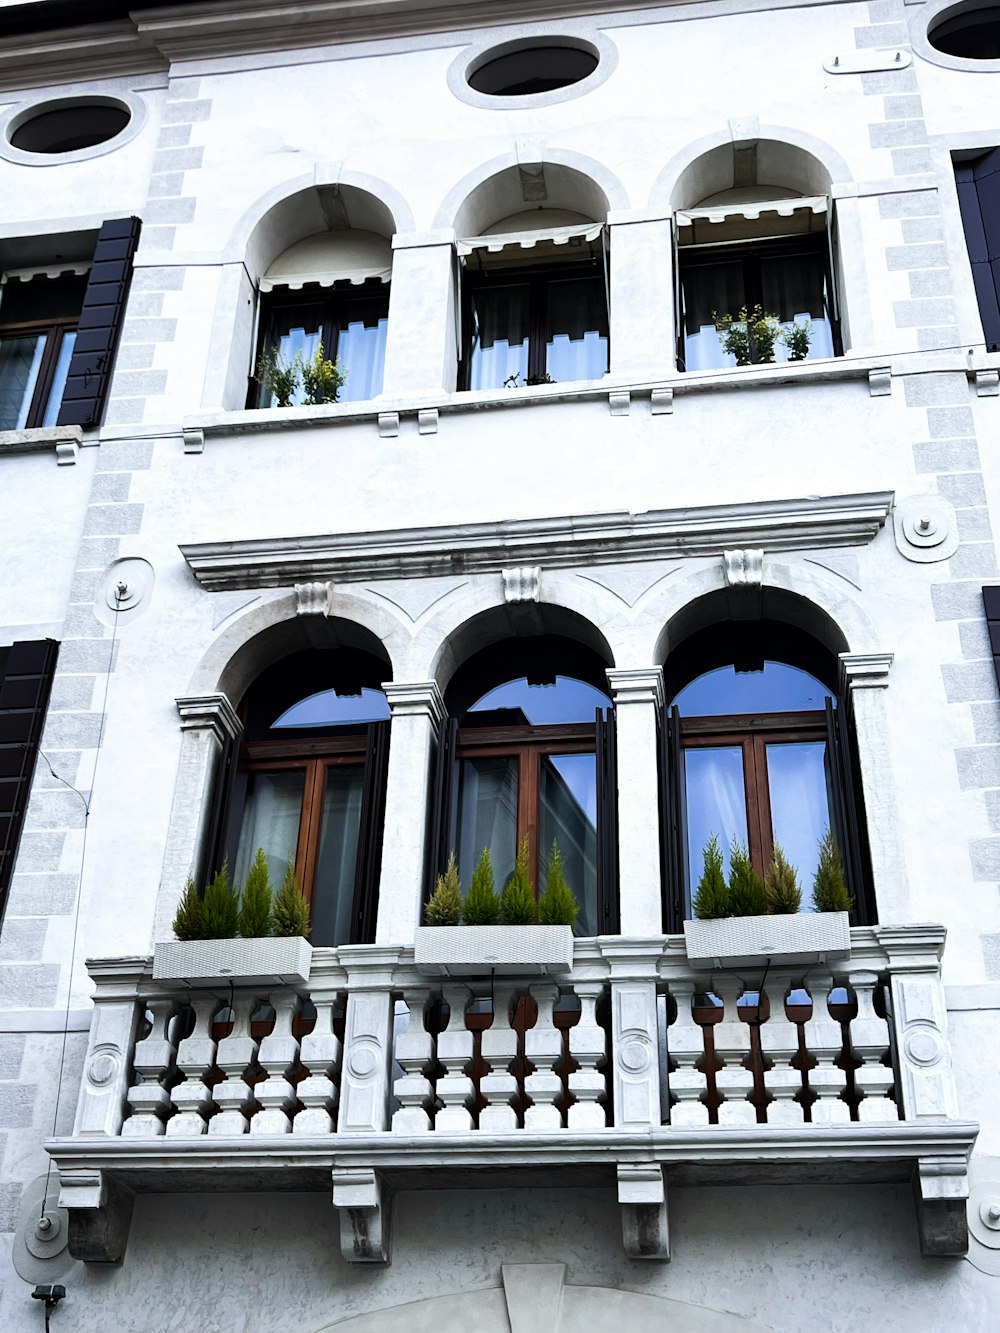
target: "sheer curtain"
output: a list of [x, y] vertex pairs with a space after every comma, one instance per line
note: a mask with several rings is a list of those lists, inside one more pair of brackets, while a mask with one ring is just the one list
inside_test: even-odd
[[747, 839], [747, 820], [743, 754], [741, 746], [688, 749], [684, 752], [686, 799], [686, 824], [688, 843], [688, 895], [693, 896], [703, 870], [703, 850], [710, 836], [714, 834], [723, 853], [725, 873], [729, 871], [729, 847], [734, 838], [746, 843]]
[[769, 744], [766, 748], [773, 834], [791, 864], [797, 869], [803, 894], [803, 910], [811, 910], [811, 890], [819, 858], [819, 844], [831, 822], [831, 807], [826, 760], [826, 742]]
[[608, 323], [605, 291], [602, 277], [592, 275], [579, 278], [550, 280], [547, 292], [546, 349], [546, 371], [555, 382], [601, 378], [608, 370]]
[[457, 855], [464, 897], [471, 885], [472, 875], [484, 847], [489, 849], [498, 894], [513, 871], [516, 849], [518, 779], [518, 761], [515, 756], [468, 759], [462, 761], [459, 774], [458, 837]]
[[523, 385], [528, 372], [529, 298], [530, 290], [527, 284], [511, 284], [474, 291], [473, 296], [473, 331], [470, 373], [470, 389], [500, 388], [512, 376], [517, 375]]
[[233, 870], [233, 884], [239, 891], [243, 888], [250, 865], [259, 847], [263, 849], [267, 858], [271, 882], [276, 887], [281, 884], [289, 862], [295, 863], [304, 783], [302, 771], [290, 770], [271, 773], [256, 773], [252, 775], [245, 804], [236, 860]]
[[380, 318], [376, 325], [368, 324], [361, 320], [351, 322], [340, 329], [337, 350], [337, 359], [347, 374], [339, 395], [339, 401], [350, 402], [368, 400], [382, 391], [388, 318]]

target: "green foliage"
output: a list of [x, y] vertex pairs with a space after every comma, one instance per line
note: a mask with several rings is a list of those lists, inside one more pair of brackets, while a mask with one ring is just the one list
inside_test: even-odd
[[173, 922], [173, 929], [176, 939], [182, 941], [198, 940], [204, 938], [202, 900], [197, 890], [193, 877], [189, 876], [177, 908]]
[[553, 841], [546, 871], [546, 887], [538, 902], [538, 922], [544, 925], [566, 925], [573, 926], [579, 913], [579, 906], [565, 879], [565, 864], [556, 840]]
[[224, 862], [222, 868], [206, 887], [203, 899], [201, 912], [202, 938], [209, 939], [229, 939], [236, 937], [237, 931], [239, 904], [238, 897], [229, 879], [228, 864]]
[[848, 893], [842, 860], [831, 830], [829, 827], [819, 845], [820, 855], [813, 885], [813, 904], [816, 912], [850, 911], [854, 901]]
[[462, 902], [459, 875], [454, 850], [450, 854], [445, 874], [438, 876], [435, 889], [424, 910], [426, 924], [430, 926], [458, 926], [462, 912]]
[[346, 372], [339, 363], [335, 363], [326, 358], [321, 341], [312, 357], [302, 362], [301, 371], [306, 404], [336, 403], [346, 377]]
[[731, 914], [735, 916], [763, 915], [768, 911], [764, 883], [753, 867], [747, 846], [734, 839], [730, 847], [730, 867], [729, 890]]
[[261, 351], [253, 377], [257, 380], [265, 394], [276, 398], [278, 407], [289, 407], [298, 385], [303, 367], [301, 355], [297, 353], [289, 363], [273, 346]]
[[267, 859], [262, 848], [258, 848], [249, 869], [240, 902], [238, 925], [239, 935], [244, 938], [259, 938], [271, 935], [272, 893]]
[[696, 917], [703, 920], [720, 918], [732, 915], [729, 890], [726, 883], [723, 871], [723, 855], [718, 843], [717, 837], [713, 833], [703, 848], [703, 870], [693, 899], [693, 909]]
[[788, 349], [788, 361], [799, 361], [807, 358], [811, 341], [811, 321], [807, 319], [804, 324], [793, 322], [790, 327], [781, 328], [778, 338]]
[[280, 890], [274, 900], [272, 917], [273, 935], [281, 937], [308, 936], [310, 928], [310, 909], [297, 880], [293, 865], [289, 861]]
[[758, 304], [750, 310], [744, 305], [735, 316], [728, 313], [720, 316], [713, 311], [713, 318], [723, 351], [735, 357], [739, 366], [774, 362], [774, 347], [780, 333], [780, 324], [776, 317], [765, 313]]
[[471, 886], [463, 907], [463, 922], [468, 925], [496, 925], [500, 918], [500, 901], [495, 891], [494, 874], [489, 849], [484, 848], [472, 876]]
[[514, 870], [503, 890], [500, 903], [500, 918], [502, 923], [508, 925], [525, 925], [536, 924], [538, 919], [538, 905], [535, 897], [534, 886], [528, 873], [529, 855], [529, 838], [525, 837], [519, 845], [516, 857]]
[[788, 861], [776, 840], [773, 845], [771, 862], [764, 881], [768, 912], [775, 914], [796, 914], [800, 911], [802, 895], [796, 870]]

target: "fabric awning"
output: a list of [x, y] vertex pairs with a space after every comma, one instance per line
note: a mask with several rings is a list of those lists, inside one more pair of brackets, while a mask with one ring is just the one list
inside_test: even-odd
[[552, 256], [569, 258], [575, 249], [600, 238], [603, 230], [603, 223], [588, 221], [570, 225], [459, 238], [455, 241], [458, 256], [465, 258], [477, 251], [484, 255], [503, 255], [504, 262], [520, 259], [538, 260]]
[[373, 278], [387, 284], [391, 279], [392, 255], [390, 239], [375, 233], [351, 229], [314, 234], [295, 243], [273, 261], [260, 283], [260, 291], [267, 292], [279, 287], [298, 290], [308, 283], [328, 287], [341, 282], [358, 285]]
[[8, 269], [0, 277], [0, 282], [5, 283], [13, 281], [28, 282], [41, 277], [54, 279], [72, 276], [81, 276], [87, 274], [92, 266], [88, 260], [75, 263], [55, 263], [48, 265]]
[[826, 227], [826, 215], [829, 209], [828, 196], [810, 196], [699, 207], [675, 211], [675, 217], [681, 245], [698, 245], [822, 232]]

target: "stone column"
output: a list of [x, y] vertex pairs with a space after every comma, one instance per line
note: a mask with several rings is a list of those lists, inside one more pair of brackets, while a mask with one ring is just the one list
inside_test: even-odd
[[454, 236], [450, 230], [433, 232], [397, 234], [393, 239], [393, 264], [383, 386], [383, 396], [414, 395], [423, 398], [436, 393], [455, 390], [457, 369], [457, 328]]
[[424, 880], [431, 768], [436, 734], [444, 715], [444, 703], [435, 681], [412, 683], [389, 682], [383, 686], [392, 713], [383, 844], [376, 935], [376, 942], [412, 945], [419, 914]]
[[657, 720], [663, 701], [662, 671], [659, 666], [633, 669], [608, 669], [607, 674], [616, 708], [618, 772], [618, 807], [620, 906], [620, 930], [622, 935], [651, 936], [662, 932], [662, 894], [659, 837], [660, 825]]
[[671, 374], [676, 368], [674, 321], [674, 286], [672, 233], [670, 218], [629, 211], [610, 214], [609, 270], [611, 374], [651, 380]]
[[87, 1053], [85, 1057], [73, 1133], [73, 1138], [114, 1137], [120, 1134], [124, 1118], [132, 1057], [139, 1017], [138, 991], [145, 961], [139, 957], [90, 962], [87, 969], [95, 983], [95, 989]]

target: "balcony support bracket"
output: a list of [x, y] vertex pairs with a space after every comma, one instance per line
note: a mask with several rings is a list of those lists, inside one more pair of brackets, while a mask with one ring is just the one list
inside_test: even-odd
[[129, 1189], [102, 1170], [81, 1167], [60, 1169], [59, 1207], [68, 1209], [69, 1231], [68, 1248], [74, 1258], [90, 1263], [117, 1264], [123, 1260], [126, 1251], [133, 1209], [134, 1195]]
[[943, 1157], [921, 1157], [916, 1164], [912, 1180], [921, 1251], [925, 1257], [964, 1257], [968, 1250], [969, 1235], [967, 1213], [969, 1190], [965, 1159], [947, 1156]]
[[341, 1253], [348, 1263], [389, 1265], [391, 1256], [391, 1197], [374, 1168], [333, 1168], [333, 1206], [338, 1209], [340, 1216]]
[[650, 1162], [619, 1162], [617, 1167], [618, 1197], [622, 1215], [623, 1244], [627, 1257], [638, 1260], [668, 1262], [670, 1258], [668, 1217], [665, 1184], [661, 1164]]

